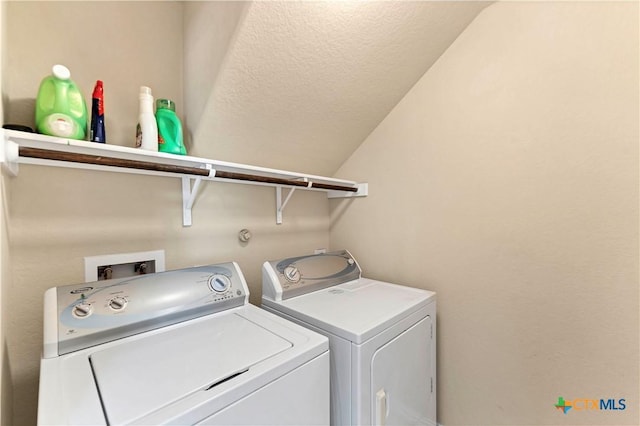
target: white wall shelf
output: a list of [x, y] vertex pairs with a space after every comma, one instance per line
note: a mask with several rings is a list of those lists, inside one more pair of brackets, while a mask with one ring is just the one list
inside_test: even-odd
[[[6, 172], [13, 176], [18, 176], [19, 164], [30, 164], [162, 176], [176, 177], [182, 179], [183, 204], [183, 226], [192, 226], [191, 213], [202, 181], [217, 181], [276, 187], [276, 223], [281, 224], [283, 210], [296, 189], [326, 192], [329, 198], [363, 197], [368, 195], [368, 184], [339, 179], [208, 159], [189, 156], [181, 156], [126, 147], [53, 137], [31, 133], [0, 129], [2, 133], [0, 155], [0, 160]], [[289, 190], [283, 200], [282, 193], [283, 187]]]

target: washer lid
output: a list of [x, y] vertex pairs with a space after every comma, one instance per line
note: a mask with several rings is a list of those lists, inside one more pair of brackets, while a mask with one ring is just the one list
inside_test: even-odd
[[197, 392], [205, 392], [215, 386], [245, 372], [254, 365], [292, 347], [290, 342], [236, 314], [228, 314], [195, 323], [191, 325], [154, 334], [148, 337], [108, 348], [91, 354], [90, 360], [109, 424], [121, 424], [130, 423], [167, 405]]
[[302, 320], [331, 333], [358, 344], [364, 342], [405, 317], [425, 306], [436, 298], [434, 292], [362, 278], [357, 280], [278, 302], [271, 301], [263, 298], [263, 304]]

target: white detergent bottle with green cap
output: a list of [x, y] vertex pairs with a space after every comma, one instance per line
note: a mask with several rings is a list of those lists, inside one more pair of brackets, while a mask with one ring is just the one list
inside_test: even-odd
[[87, 130], [87, 110], [85, 101], [79, 88], [71, 79], [69, 69], [63, 65], [58, 64], [53, 66], [51, 75], [44, 78], [40, 85], [36, 101], [35, 119], [37, 131], [43, 134], [74, 139], [85, 139]]

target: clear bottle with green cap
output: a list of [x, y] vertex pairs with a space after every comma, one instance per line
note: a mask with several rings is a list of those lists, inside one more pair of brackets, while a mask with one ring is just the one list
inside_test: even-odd
[[85, 139], [87, 130], [87, 110], [84, 98], [79, 88], [70, 78], [71, 74], [67, 67], [58, 64], [53, 66], [51, 75], [44, 78], [40, 85], [36, 101], [35, 118], [37, 131], [43, 134], [74, 139]]
[[158, 151], [168, 153], [182, 155], [186, 155], [186, 149], [183, 142], [183, 134], [181, 122], [175, 112], [175, 104], [172, 100], [166, 99], [158, 99], [156, 102], [156, 118], [158, 129]]

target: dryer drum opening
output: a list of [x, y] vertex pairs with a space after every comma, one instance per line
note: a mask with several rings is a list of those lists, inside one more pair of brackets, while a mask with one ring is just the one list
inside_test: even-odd
[[204, 390], [207, 391], [238, 376], [249, 371], [248, 367], [247, 369], [245, 369], [230, 375], [222, 379], [217, 381], [210, 385]]

